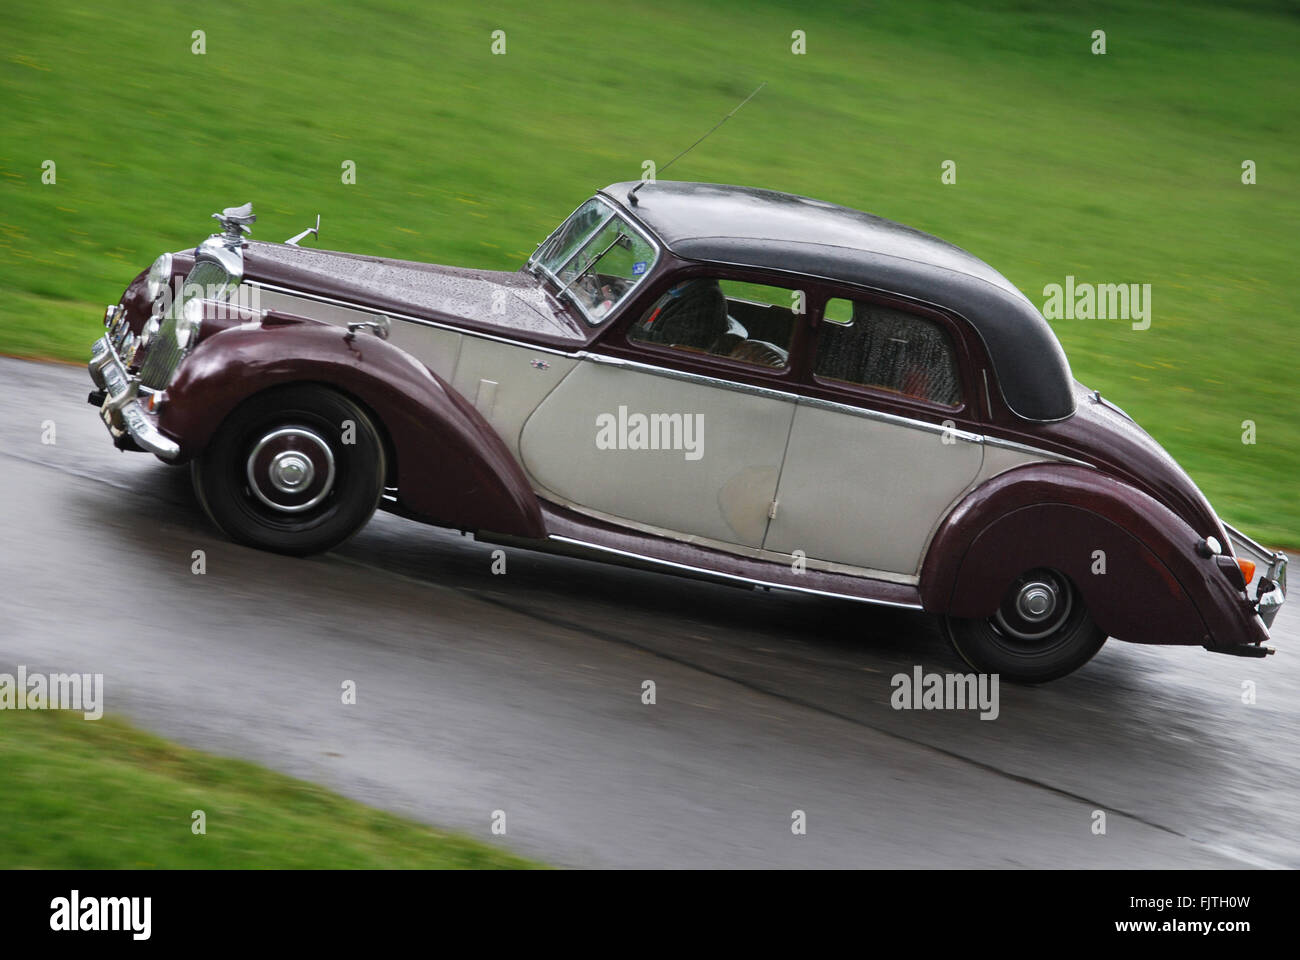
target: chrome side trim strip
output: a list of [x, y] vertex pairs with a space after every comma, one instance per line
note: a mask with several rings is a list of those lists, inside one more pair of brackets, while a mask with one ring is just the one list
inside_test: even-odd
[[637, 361], [591, 353], [585, 350], [578, 352], [577, 358], [597, 363], [622, 367], [664, 377], [767, 398], [797, 402], [805, 399], [796, 394], [771, 388], [757, 386]]
[[470, 329], [447, 322], [433, 321], [398, 312], [380, 311], [375, 308], [299, 290], [253, 280], [244, 280], [246, 284], [277, 293], [361, 312], [372, 317], [377, 314], [404, 321], [460, 334], [569, 358], [580, 356], [581, 351], [569, 351], [513, 339], [503, 336]]
[[578, 354], [579, 358], [599, 364], [620, 367], [628, 366], [630, 362], [625, 359], [598, 354], [593, 354], [583, 351]]
[[1094, 469], [1093, 465], [1068, 456], [1017, 442], [961, 430], [948, 430], [943, 425], [819, 398], [814, 398], [772, 388], [752, 385], [618, 357], [613, 357], [582, 350], [572, 355], [581, 360], [589, 360], [595, 363], [637, 370], [650, 374], [756, 396], [785, 401], [920, 430], [941, 435], [949, 434], [968, 442], [984, 444], [1039, 456], [1045, 459], [1069, 463]]
[[806, 406], [920, 430], [941, 435], [949, 435], [965, 441], [978, 444], [984, 442], [984, 436], [954, 428], [948, 429], [942, 425], [846, 404], [819, 398], [799, 397], [797, 402]]
[[776, 590], [783, 590], [833, 598], [843, 599], [909, 610], [924, 610], [920, 604], [907, 603], [869, 598], [836, 592], [759, 580], [649, 556], [563, 536], [550, 534], [548, 540], [590, 550], [612, 554], [626, 558], [693, 573]]
[[1041, 449], [1025, 444], [996, 437], [985, 435], [983, 441], [986, 446], [996, 447], [1039, 456], [1045, 459], [1086, 467], [1090, 469], [1097, 469], [1094, 465], [1067, 455]]
[[646, 363], [580, 351], [577, 357], [599, 363], [633, 369], [654, 375], [772, 399], [794, 402], [799, 404], [940, 434], [948, 433], [966, 441], [976, 443], [984, 442], [981, 435], [959, 430], [948, 431], [943, 425], [822, 399], [809, 397], [773, 388], [757, 386]]
[[[534, 488], [540, 498], [552, 504], [567, 508], [588, 517], [674, 543], [702, 548], [744, 559], [785, 565], [793, 559], [791, 555], [684, 533], [608, 513], [574, 502], [539, 485]], [[805, 561], [808, 570], [820, 573], [833, 574], [906, 586], [919, 586], [919, 576], [840, 563], [809, 557]]]

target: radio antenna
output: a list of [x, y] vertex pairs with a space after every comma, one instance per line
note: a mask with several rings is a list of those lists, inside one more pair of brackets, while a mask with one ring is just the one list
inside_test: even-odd
[[[660, 172], [665, 171], [674, 163], [692, 150], [706, 139], [759, 93], [767, 85], [765, 80], [752, 92], [707, 132], [693, 143], [674, 157], [664, 166]], [[649, 181], [642, 180], [632, 188], [628, 196], [629, 203], [633, 205], [637, 203], [635, 196], [636, 192]]]

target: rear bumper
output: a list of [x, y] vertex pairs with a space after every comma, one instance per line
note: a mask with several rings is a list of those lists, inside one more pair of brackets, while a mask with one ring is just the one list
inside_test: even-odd
[[[98, 403], [101, 417], [118, 446], [128, 446], [124, 441], [127, 436], [138, 449], [153, 453], [164, 461], [171, 461], [179, 457], [180, 449], [178, 444], [163, 434], [157, 427], [155, 419], [145, 411], [139, 400], [139, 379], [132, 378], [105, 334], [94, 344], [88, 368], [92, 380], [102, 395], [102, 401]], [[98, 401], [99, 393], [91, 395]]]
[[1269, 550], [1234, 528], [1225, 524], [1225, 528], [1229, 535], [1233, 551], [1237, 557], [1254, 562], [1256, 566], [1255, 574], [1245, 590], [1255, 604], [1258, 615], [1267, 627], [1271, 627], [1285, 599], [1288, 558], [1282, 553]]

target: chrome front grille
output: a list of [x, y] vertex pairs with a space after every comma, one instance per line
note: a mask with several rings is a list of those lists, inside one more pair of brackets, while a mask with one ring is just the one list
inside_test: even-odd
[[183, 356], [176, 334], [176, 320], [174, 311], [162, 320], [159, 330], [147, 347], [145, 356], [139, 373], [142, 385], [155, 389], [165, 389], [169, 384], [173, 375]]
[[182, 290], [182, 302], [178, 307], [183, 306], [183, 301], [195, 297], [216, 300], [222, 299], [231, 277], [219, 263], [199, 260], [187, 275]]
[[210, 260], [200, 259], [187, 275], [181, 288], [181, 295], [161, 322], [160, 329], [145, 349], [139, 375], [142, 385], [157, 390], [165, 389], [170, 383], [187, 350], [180, 345], [177, 333], [177, 325], [186, 302], [191, 299], [222, 299], [234, 278], [220, 264]]

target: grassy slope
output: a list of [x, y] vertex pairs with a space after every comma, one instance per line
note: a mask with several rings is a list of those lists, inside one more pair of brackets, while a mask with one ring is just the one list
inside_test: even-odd
[[[0, 27], [0, 199], [0, 350], [80, 359], [103, 305], [159, 251], [194, 244], [212, 209], [253, 199], [261, 238], [283, 239], [323, 213], [322, 246], [489, 267], [514, 267], [561, 216], [598, 185], [639, 175], [644, 158], [664, 163], [764, 79], [769, 88], [670, 176], [776, 187], [870, 210], [942, 235], [992, 262], [1041, 305], [1043, 286], [1072, 274], [1083, 281], [1153, 283], [1154, 325], [1138, 333], [1125, 320], [1056, 322], [1077, 376], [1134, 413], [1203, 486], [1224, 517], [1269, 540], [1300, 545], [1300, 502], [1293, 496], [1300, 437], [1295, 396], [1297, 290], [1290, 271], [1296, 248], [1300, 130], [1296, 115], [1300, 18], [1284, 12], [1212, 4], [972, 5], [883, 0], [850, 15], [824, 3], [525, 4], [516, 9], [363, 1], [323, 14], [315, 3], [230, 2], [214, 9], [143, 1], [127, 17], [110, 4], [10, 0]], [[1090, 32], [1107, 30], [1109, 55], [1090, 56]], [[507, 30], [508, 55], [489, 55], [489, 33]], [[207, 30], [207, 56], [189, 53], [193, 29]], [[58, 185], [40, 184], [41, 161], [58, 162]], [[790, 54], [790, 32], [807, 31], [808, 55]], [[1240, 184], [1242, 160], [1258, 163], [1258, 185]], [[940, 185], [940, 163], [957, 161], [957, 185]], [[340, 184], [341, 161], [357, 162], [357, 185]], [[1242, 445], [1241, 422], [1257, 422], [1258, 444]]]
[[[104, 869], [111, 868], [520, 868], [534, 865], [494, 847], [463, 837], [444, 833], [349, 801], [320, 787], [274, 773], [248, 763], [211, 756], [168, 743], [111, 718], [85, 722], [79, 714], [6, 711], [0, 715], [0, 765], [6, 782], [0, 792], [0, 860], [6, 868]], [[191, 813], [200, 808], [207, 816], [207, 834], [192, 834]]]

